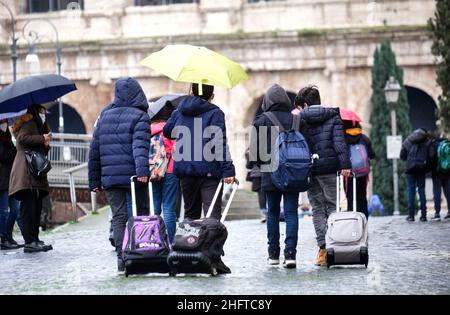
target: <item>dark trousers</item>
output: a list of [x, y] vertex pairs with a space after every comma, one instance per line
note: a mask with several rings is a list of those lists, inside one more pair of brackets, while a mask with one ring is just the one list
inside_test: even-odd
[[[356, 203], [357, 211], [365, 214], [366, 218], [368, 218], [368, 210], [367, 191], [368, 177], [366, 176], [356, 178]], [[345, 186], [347, 201], [347, 207], [348, 211], [353, 211], [353, 178], [345, 178], [344, 182]]]
[[408, 212], [409, 216], [415, 216], [415, 204], [416, 186], [418, 189], [419, 196], [420, 202], [420, 207], [423, 217], [426, 216], [426, 206], [425, 183], [425, 175], [415, 175], [407, 174], [406, 178], [407, 182], [408, 198]]
[[[122, 246], [127, 220], [128, 222], [128, 217], [127, 196], [130, 192], [130, 188], [107, 188], [105, 192], [107, 200], [111, 208], [113, 217], [112, 218], [113, 236], [115, 243], [116, 251], [119, 258], [122, 258]], [[144, 216], [149, 215], [149, 208], [148, 189], [146, 184], [136, 183], [136, 192], [137, 216]]]
[[[448, 207], [450, 207], [450, 176], [445, 177], [441, 175], [433, 173], [432, 175], [433, 185], [433, 193], [435, 209], [436, 214], [439, 214], [441, 209], [441, 191], [445, 192], [444, 193], [445, 199], [446, 197]], [[450, 213], [450, 209], [448, 209], [449, 214]]]
[[22, 233], [26, 244], [39, 241], [39, 233], [40, 221], [42, 209], [42, 202], [45, 195], [39, 190], [34, 189], [21, 192], [23, 197], [21, 201], [20, 213], [22, 220]]
[[[211, 203], [221, 179], [212, 179], [200, 177], [183, 177], [180, 182], [184, 201], [185, 213], [185, 219], [195, 220], [201, 218], [202, 207], [203, 209], [205, 216]], [[219, 194], [216, 204], [214, 206], [211, 217], [218, 219], [221, 219], [221, 204], [223, 189], [222, 189]]]

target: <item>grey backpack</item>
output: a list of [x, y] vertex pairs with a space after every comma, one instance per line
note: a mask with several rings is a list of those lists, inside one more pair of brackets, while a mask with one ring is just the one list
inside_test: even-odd
[[328, 219], [328, 226], [326, 236], [327, 264], [328, 268], [333, 265], [344, 265], [363, 264], [367, 267], [369, 258], [368, 251], [368, 228], [366, 216], [362, 213], [356, 211], [356, 177], [353, 172], [353, 212], [344, 212], [340, 211], [340, 172], [337, 173], [337, 207], [336, 212], [331, 214]]

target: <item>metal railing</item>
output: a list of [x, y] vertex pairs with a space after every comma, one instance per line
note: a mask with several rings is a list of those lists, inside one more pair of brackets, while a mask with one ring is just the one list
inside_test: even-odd
[[50, 186], [55, 187], [69, 188], [70, 192], [70, 196], [74, 222], [78, 221], [77, 208], [81, 209], [86, 214], [97, 209], [97, 202], [96, 193], [91, 192], [91, 209], [88, 209], [81, 204], [77, 204], [76, 188], [89, 188], [88, 173], [88, 168], [89, 148], [92, 135], [64, 134], [53, 134], [50, 151], [48, 157], [52, 164], [52, 168], [48, 174], [48, 179]]
[[[48, 180], [50, 185], [55, 187], [69, 187], [70, 185], [67, 175], [64, 171], [68, 169], [76, 168], [76, 167], [88, 162], [89, 154], [89, 147], [92, 136], [90, 135], [64, 134], [53, 134], [50, 151], [48, 157], [52, 164], [52, 168], [48, 174]], [[88, 174], [87, 167], [77, 169], [72, 175], [74, 184], [82, 188], [88, 188]]]

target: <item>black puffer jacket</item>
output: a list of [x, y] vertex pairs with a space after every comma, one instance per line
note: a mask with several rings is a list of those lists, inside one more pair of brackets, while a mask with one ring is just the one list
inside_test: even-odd
[[340, 117], [338, 108], [327, 108], [320, 106], [311, 106], [301, 112], [301, 130], [309, 145], [312, 154], [319, 154], [319, 160], [314, 162], [312, 174], [316, 175], [331, 174], [343, 169], [351, 169], [351, 162], [349, 156], [348, 147], [345, 141], [343, 122]]
[[[272, 112], [277, 118], [286, 130], [290, 130], [293, 122], [293, 116], [291, 113], [291, 106], [289, 98], [283, 88], [278, 85], [273, 85], [267, 92], [263, 100], [262, 108], [264, 112]], [[257, 147], [257, 165], [259, 166], [270, 165], [271, 161], [270, 156], [270, 152], [272, 152], [271, 143], [271, 138], [276, 139], [278, 135], [272, 135], [271, 128], [267, 128], [267, 135], [261, 136], [261, 138], [252, 136], [250, 147], [254, 154]], [[260, 127], [264, 126], [269, 127], [274, 126], [266, 115], [262, 114], [256, 117], [253, 124], [256, 130], [256, 135], [259, 135], [262, 131]], [[275, 186], [272, 183], [270, 172], [264, 172], [264, 167], [261, 168], [262, 174], [262, 189], [265, 191], [273, 191], [277, 190]], [[259, 143], [259, 139], [267, 139], [267, 149]], [[266, 152], [265, 156], [261, 156], [259, 151]], [[251, 153], [251, 160], [255, 158]]]
[[[421, 144], [425, 143], [428, 147], [428, 163], [426, 172], [432, 169], [432, 161], [435, 159], [436, 153], [432, 144], [432, 139], [426, 130], [421, 128], [414, 130], [404, 141], [400, 153], [400, 159], [407, 161], [409, 152], [414, 144]], [[408, 172], [405, 173], [409, 174]], [[422, 175], [424, 174], [419, 174]]]
[[16, 154], [16, 149], [11, 140], [11, 136], [8, 129], [7, 132], [0, 131], [0, 190], [8, 190], [9, 186], [9, 182], [12, 165]]

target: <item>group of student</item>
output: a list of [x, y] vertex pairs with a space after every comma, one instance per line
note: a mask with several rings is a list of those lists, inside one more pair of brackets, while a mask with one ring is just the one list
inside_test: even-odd
[[[167, 227], [169, 242], [173, 241], [176, 228], [176, 189], [180, 186], [184, 202], [185, 220], [198, 220], [209, 207], [221, 179], [229, 185], [235, 181], [235, 168], [229, 154], [227, 142], [225, 117], [223, 111], [212, 103], [214, 96], [214, 86], [191, 84], [191, 92], [175, 107], [169, 100], [155, 116], [149, 117], [147, 99], [139, 83], [134, 78], [120, 78], [115, 85], [115, 100], [101, 112], [97, 120], [90, 149], [89, 164], [89, 176], [90, 188], [94, 191], [104, 190], [112, 211], [113, 234], [118, 260], [118, 272], [123, 271], [122, 248], [125, 227], [129, 214], [127, 203], [130, 193], [130, 176], [138, 176], [137, 195], [137, 215], [144, 215], [149, 213], [147, 183], [151, 179], [156, 214], [162, 214]], [[309, 86], [300, 90], [295, 100], [296, 111], [292, 112], [292, 104], [285, 90], [275, 83], [265, 94], [262, 104], [263, 114], [256, 117], [253, 124], [257, 134], [265, 127], [274, 126], [265, 113], [272, 112], [285, 129], [290, 130], [295, 114], [299, 122], [299, 130], [305, 137], [312, 152], [319, 156], [312, 166], [312, 175], [308, 196], [314, 212], [314, 222], [319, 250], [316, 266], [325, 264], [325, 237], [328, 216], [336, 209], [336, 172], [341, 171], [344, 176], [350, 176], [352, 165], [347, 143], [360, 143], [367, 147], [370, 158], [375, 158], [369, 139], [363, 135], [359, 123], [345, 126], [339, 115], [339, 109], [321, 106], [320, 92], [315, 86]], [[270, 172], [259, 171], [261, 182], [260, 186], [267, 203], [268, 254], [270, 264], [278, 264], [280, 255], [280, 233], [279, 228], [280, 202], [283, 197], [286, 234], [284, 256], [284, 266], [288, 268], [295, 267], [298, 235], [298, 204], [299, 192], [281, 191], [273, 185]], [[163, 176], [155, 176], [149, 163], [152, 154], [155, 136], [161, 138], [169, 162]], [[368, 177], [364, 176], [357, 179], [357, 209], [367, 215], [366, 189]], [[211, 140], [215, 140], [215, 159], [203, 155], [196, 155], [198, 145], [203, 153], [211, 144]], [[221, 191], [212, 213], [213, 218], [221, 218]], [[251, 163], [261, 169], [271, 162], [258, 158]], [[205, 135], [204, 131], [212, 126], [219, 130], [221, 136]], [[346, 189], [350, 206], [352, 202], [351, 184], [349, 180]], [[193, 132], [199, 125], [202, 132], [200, 139]], [[188, 135], [178, 131], [180, 127], [192, 130]], [[273, 135], [267, 134], [268, 139]]]
[[[433, 196], [435, 209], [435, 213], [432, 220], [437, 221], [441, 220], [441, 196], [442, 190], [447, 201], [447, 205], [450, 207], [450, 143], [448, 139], [442, 136], [438, 136], [429, 131], [424, 128], [419, 128], [411, 133], [403, 142], [400, 154], [400, 158], [406, 161], [406, 176], [407, 184], [408, 212], [407, 221], [414, 221], [416, 210], [416, 188], [418, 192], [421, 213], [420, 222], [427, 222], [427, 210], [425, 190], [426, 176], [431, 171], [433, 186]], [[444, 219], [450, 219], [450, 209]]]

